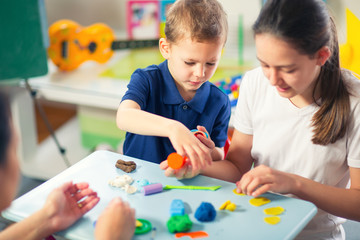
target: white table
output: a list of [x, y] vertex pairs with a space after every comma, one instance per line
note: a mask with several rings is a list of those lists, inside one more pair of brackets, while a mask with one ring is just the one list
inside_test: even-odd
[[[268, 204], [258, 207], [252, 206], [248, 201], [253, 197], [236, 195], [232, 192], [236, 184], [202, 176], [198, 176], [193, 179], [179, 181], [173, 178], [167, 178], [157, 164], [152, 163], [106, 151], [97, 151], [87, 157], [53, 178], [14, 201], [9, 209], [3, 212], [4, 217], [13, 221], [20, 221], [39, 209], [45, 201], [47, 195], [52, 189], [69, 180], [76, 182], [88, 181], [91, 188], [98, 192], [100, 199], [98, 205], [66, 231], [61, 231], [58, 235], [71, 239], [93, 239], [94, 228], [93, 224], [112, 198], [119, 196], [130, 203], [136, 210], [136, 218], [148, 219], [157, 230], [155, 239], [175, 239], [174, 234], [169, 233], [166, 226], [166, 222], [170, 217], [170, 204], [173, 199], [181, 199], [185, 204], [185, 212], [193, 223], [192, 231], [206, 231], [209, 235], [209, 239], [249, 239], [253, 240], [260, 239], [292, 239], [301, 231], [317, 212], [315, 205], [309, 202], [276, 194], [267, 193], [263, 195], [272, 201]], [[152, 183], [161, 183], [165, 185], [223, 186], [216, 191], [194, 190], [184, 190], [174, 189], [151, 195], [145, 196], [140, 192], [130, 195], [119, 189], [108, 185], [108, 181], [124, 174], [131, 176], [135, 181], [145, 179]], [[199, 222], [194, 216], [196, 210], [203, 201], [212, 203], [218, 214], [213, 222]], [[286, 211], [280, 215], [281, 221], [275, 225], [270, 225], [264, 222], [264, 209], [281, 205]], [[119, 159], [136, 161], [137, 169], [133, 172], [128, 174], [115, 167], [115, 163]], [[225, 210], [217, 210], [227, 199], [237, 205], [236, 211], [232, 212]], [[143, 235], [136, 235], [133, 239], [148, 239], [152, 237], [151, 233]]]

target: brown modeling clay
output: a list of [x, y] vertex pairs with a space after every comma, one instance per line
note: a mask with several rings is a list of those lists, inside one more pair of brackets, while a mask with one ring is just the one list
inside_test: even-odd
[[120, 169], [127, 173], [129, 173], [135, 170], [136, 168], [136, 163], [132, 161], [125, 161], [120, 159], [118, 160], [117, 161], [115, 166]]

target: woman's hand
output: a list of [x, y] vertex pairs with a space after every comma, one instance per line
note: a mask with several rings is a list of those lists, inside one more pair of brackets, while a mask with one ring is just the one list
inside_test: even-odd
[[56, 232], [65, 229], [72, 225], [73, 223], [79, 219], [86, 213], [90, 210], [99, 202], [99, 198], [96, 192], [89, 188], [89, 183], [79, 183], [73, 184], [72, 182], [68, 182], [53, 190], [49, 195], [44, 205], [43, 210], [48, 214], [49, 222], [48, 222], [55, 233]]
[[238, 192], [242, 193], [256, 197], [268, 191], [284, 194], [292, 193], [297, 185], [296, 175], [275, 170], [263, 165], [259, 165], [261, 166], [256, 167], [245, 173], [241, 179], [236, 183]]
[[118, 197], [116, 197], [109, 203], [107, 207], [102, 213], [99, 217], [96, 223], [95, 230], [95, 238], [99, 240], [104, 240], [102, 239], [111, 240], [130, 240], [134, 234], [135, 230], [135, 210], [130, 207], [128, 203], [123, 201]]

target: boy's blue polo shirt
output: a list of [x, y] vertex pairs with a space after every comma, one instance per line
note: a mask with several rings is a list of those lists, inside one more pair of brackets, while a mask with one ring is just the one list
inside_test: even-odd
[[[138, 69], [132, 74], [128, 89], [122, 100], [130, 99], [138, 103], [142, 110], [168, 118], [182, 122], [189, 130], [196, 129], [197, 125], [205, 126], [212, 140], [217, 147], [223, 147], [227, 138], [228, 123], [230, 118], [231, 110], [230, 102], [228, 96], [213, 84], [209, 82], [205, 82], [197, 91], [194, 97], [191, 101], [187, 102], [182, 98], [168, 69], [167, 60], [158, 65], [151, 65], [144, 69]], [[147, 136], [130, 133], [128, 131], [124, 144], [124, 154], [130, 156], [156, 163], [159, 163], [166, 159], [169, 154], [175, 151], [169, 139], [165, 137]]]

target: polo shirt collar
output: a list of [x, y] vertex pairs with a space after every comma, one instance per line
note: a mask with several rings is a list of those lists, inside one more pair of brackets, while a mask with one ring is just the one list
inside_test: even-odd
[[[164, 104], [173, 104], [173, 105], [185, 103], [185, 101], [180, 94], [176, 86], [175, 81], [170, 73], [168, 68], [168, 64], [167, 59], [159, 65], [159, 66], [163, 75], [164, 84], [163, 101]], [[205, 82], [197, 91], [193, 99], [186, 103], [192, 108], [192, 109], [200, 113], [202, 113], [204, 109], [210, 93], [210, 82]]]

